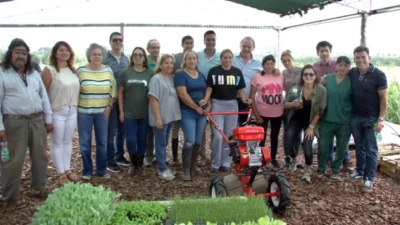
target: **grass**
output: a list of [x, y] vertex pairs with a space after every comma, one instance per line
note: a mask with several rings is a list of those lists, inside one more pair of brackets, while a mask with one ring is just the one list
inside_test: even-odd
[[263, 198], [253, 197], [245, 199], [237, 197], [233, 197], [231, 198], [219, 198], [215, 199], [203, 198], [191, 199], [193, 198], [185, 199], [175, 199], [171, 206], [171, 213], [170, 218], [176, 223], [186, 223], [190, 222], [195, 223], [203, 223], [207, 221], [220, 224], [231, 222], [239, 223], [249, 221], [257, 221], [259, 218], [267, 216], [271, 218], [272, 212], [267, 206]]
[[400, 106], [399, 108], [400, 102], [400, 85], [397, 81], [393, 80], [390, 83], [388, 91], [388, 103], [386, 119], [390, 122], [397, 124], [400, 124]]

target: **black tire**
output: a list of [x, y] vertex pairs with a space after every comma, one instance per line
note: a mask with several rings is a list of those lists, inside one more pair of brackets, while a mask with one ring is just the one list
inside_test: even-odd
[[290, 186], [287, 181], [287, 180], [284, 175], [278, 174], [272, 174], [268, 180], [268, 184], [267, 193], [271, 193], [276, 191], [277, 190], [279, 191], [279, 195], [278, 197], [272, 196], [274, 197], [269, 197], [269, 202], [270, 206], [274, 212], [281, 214], [285, 213], [289, 207], [291, 202]]
[[227, 190], [223, 180], [223, 178], [219, 177], [214, 177], [211, 179], [210, 188], [210, 195], [212, 198], [225, 197], [227, 196]]

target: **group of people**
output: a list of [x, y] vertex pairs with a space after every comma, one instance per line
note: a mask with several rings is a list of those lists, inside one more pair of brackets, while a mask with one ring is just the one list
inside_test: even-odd
[[[135, 47], [129, 59], [123, 52], [124, 35], [115, 31], [109, 38], [111, 50], [106, 51], [104, 47], [95, 43], [91, 44], [86, 52], [88, 64], [75, 69], [73, 48], [65, 41], [55, 43], [49, 58], [49, 64], [40, 73], [33, 68], [29, 46], [21, 39], [13, 39], [1, 64], [0, 77], [0, 141], [7, 141], [11, 160], [1, 165], [2, 200], [12, 202], [18, 197], [22, 168], [27, 148], [30, 152], [33, 194], [40, 197], [45, 196], [47, 162], [46, 155], [46, 135], [51, 132], [51, 156], [58, 174], [60, 185], [80, 179], [71, 170], [72, 138], [77, 124], [79, 137], [79, 146], [83, 164], [82, 179], [89, 180], [93, 176], [92, 155], [92, 133], [93, 127], [96, 143], [96, 175], [105, 178], [111, 178], [108, 172], [121, 172], [120, 166], [129, 166], [130, 175], [146, 176], [145, 167], [156, 161], [160, 178], [166, 180], [176, 179], [176, 171], [168, 167], [166, 152], [170, 132], [172, 132], [172, 163], [178, 163], [179, 129], [183, 132], [181, 180], [190, 180], [193, 175], [200, 172], [207, 158], [205, 147], [207, 119], [203, 110], [214, 112], [230, 112], [245, 111], [252, 107], [257, 124], [264, 127], [265, 135], [259, 146], [264, 146], [268, 128], [270, 131], [271, 166], [278, 168], [287, 167], [291, 172], [299, 168], [304, 168], [303, 179], [311, 183], [313, 154], [312, 147], [314, 137], [318, 138], [318, 163], [317, 176], [324, 176], [328, 164], [331, 168], [330, 179], [341, 180], [340, 171], [351, 172], [349, 165], [348, 143], [352, 133], [356, 144], [356, 169], [348, 179], [364, 179], [362, 191], [372, 192], [377, 163], [377, 144], [374, 134], [382, 129], [387, 105], [387, 81], [384, 73], [370, 63], [369, 48], [362, 46], [355, 48], [353, 53], [356, 67], [352, 68], [349, 57], [341, 56], [335, 60], [331, 59], [332, 45], [326, 41], [321, 41], [315, 49], [321, 61], [301, 67], [294, 66], [294, 58], [289, 50], [282, 52], [280, 58], [285, 68], [281, 73], [275, 66], [276, 60], [272, 54], [260, 61], [252, 57], [256, 42], [250, 37], [243, 38], [240, 44], [240, 54], [235, 54], [229, 49], [218, 52], [216, 48], [216, 33], [211, 30], [204, 33], [205, 50], [193, 52], [194, 40], [191, 36], [182, 37], [182, 53], [160, 55], [160, 42], [154, 38], [149, 41], [146, 48]], [[229, 171], [231, 164], [230, 149], [214, 126], [211, 130], [211, 172]], [[247, 115], [218, 115], [213, 118], [226, 135], [247, 119]], [[283, 167], [277, 159], [278, 137], [283, 123], [285, 160]], [[298, 156], [301, 145], [304, 149], [305, 167], [299, 163]], [[129, 160], [124, 157], [124, 145], [125, 139]], [[334, 136], [336, 140], [336, 154], [334, 154]]]

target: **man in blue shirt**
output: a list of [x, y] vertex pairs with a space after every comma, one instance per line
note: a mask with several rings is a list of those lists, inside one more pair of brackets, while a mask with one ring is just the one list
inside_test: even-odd
[[353, 51], [355, 63], [357, 67], [350, 70], [348, 76], [350, 77], [352, 86], [352, 100], [353, 104], [351, 126], [352, 132], [356, 147], [356, 169], [349, 179], [354, 180], [363, 178], [364, 182], [361, 191], [369, 193], [373, 191], [373, 181], [377, 169], [378, 159], [378, 149], [375, 134], [380, 132], [384, 126], [384, 118], [386, 114], [388, 97], [387, 90], [388, 87], [385, 73], [380, 70], [370, 63], [369, 49], [364, 46], [359, 46]]
[[[123, 149], [125, 138], [125, 128], [123, 123], [119, 119], [119, 113], [118, 101], [115, 101], [113, 105], [112, 110], [109, 117], [108, 138], [107, 149], [107, 170], [111, 172], [120, 172], [121, 170], [118, 165], [123, 166], [129, 166], [130, 162], [124, 157], [124, 149]], [[121, 71], [127, 67], [129, 63], [129, 59], [122, 51], [124, 38], [120, 32], [114, 32], [110, 35], [109, 42], [112, 50], [107, 53], [103, 60], [103, 64], [108, 65], [112, 70], [116, 81], [118, 82], [119, 76]]]

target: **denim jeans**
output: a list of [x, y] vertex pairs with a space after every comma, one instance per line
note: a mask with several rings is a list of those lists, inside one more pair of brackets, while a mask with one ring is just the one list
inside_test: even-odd
[[[334, 143], [333, 140], [330, 144], [329, 149], [330, 147], [330, 151], [328, 161], [332, 162], [333, 160], [334, 151], [335, 151]], [[350, 162], [349, 150], [348, 146], [347, 149], [345, 157], [343, 161], [343, 163], [347, 163]]]
[[[287, 126], [285, 131], [284, 134], [284, 151], [286, 156], [294, 157], [298, 157], [297, 156], [299, 152], [298, 149], [295, 149], [296, 141], [298, 137], [301, 132], [306, 130], [308, 126], [304, 127], [303, 128], [300, 124], [293, 120], [291, 120]], [[303, 146], [305, 158], [306, 165], [312, 165], [313, 157], [313, 148], [312, 150], [313, 137], [311, 140], [309, 139], [304, 138], [303, 142]]]
[[147, 144], [147, 134], [149, 122], [148, 124], [148, 118], [139, 119], [125, 118], [124, 120], [125, 126], [125, 130], [127, 146], [127, 149], [130, 155], [133, 155], [144, 156], [146, 150]]
[[199, 115], [196, 111], [189, 109], [181, 109], [181, 112], [182, 118], [180, 122], [184, 137], [184, 141], [183, 150], [188, 150], [192, 149], [193, 146], [196, 145], [200, 146], [203, 136], [206, 124], [207, 119], [206, 116]]
[[109, 116], [108, 134], [107, 145], [107, 164], [111, 164], [115, 163], [115, 159], [119, 159], [119, 158], [123, 157], [124, 153], [124, 148], [123, 150], [124, 145], [125, 135], [125, 128], [124, 124], [120, 122], [119, 115], [119, 107], [115, 102]]
[[81, 113], [78, 112], [78, 129], [80, 150], [82, 158], [83, 164], [83, 176], [91, 176], [93, 172], [92, 161], [92, 130], [94, 125], [95, 140], [96, 142], [96, 171], [97, 175], [102, 176], [106, 174], [107, 152], [107, 141], [108, 125], [108, 121], [104, 119], [104, 114], [102, 113], [91, 114]]
[[359, 175], [363, 175], [363, 179], [366, 180], [373, 181], [377, 169], [378, 161], [378, 148], [375, 133], [374, 125], [378, 119], [374, 117], [357, 116], [359, 115], [352, 115], [351, 127], [356, 149], [356, 169]]
[[163, 172], [167, 169], [166, 162], [166, 146], [168, 145], [169, 135], [170, 132], [173, 126], [174, 122], [171, 122], [167, 124], [164, 124], [162, 129], [160, 130], [159, 130], [154, 127], [153, 128], [154, 137], [155, 141], [155, 151], [158, 168], [159, 172]]

